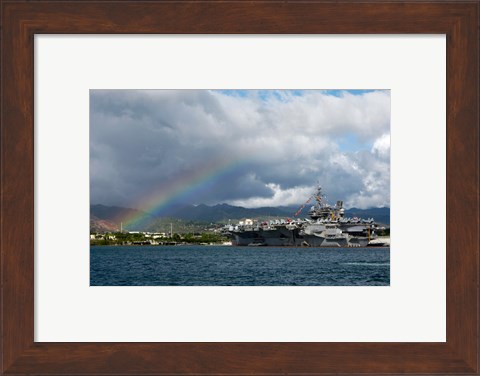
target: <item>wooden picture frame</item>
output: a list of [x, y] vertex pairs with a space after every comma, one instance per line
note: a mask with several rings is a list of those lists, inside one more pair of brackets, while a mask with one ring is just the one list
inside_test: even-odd
[[[479, 132], [479, 1], [390, 1], [341, 1], [299, 2], [277, 1], [226, 2], [208, 1], [71, 1], [19, 1], [3, 0], [1, 4], [2, 15], [1, 150], [1, 284], [2, 374], [232, 374], [397, 374], [402, 373], [479, 374]], [[443, 343], [42, 343], [34, 342], [34, 143], [34, 34], [67, 34], [125, 33], [130, 34], [195, 34], [447, 34], [447, 284], [447, 341]]]

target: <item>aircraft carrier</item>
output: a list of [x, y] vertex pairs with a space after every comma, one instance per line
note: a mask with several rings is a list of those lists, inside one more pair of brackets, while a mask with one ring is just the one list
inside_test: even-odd
[[[373, 218], [366, 219], [356, 218], [346, 218], [343, 206], [343, 201], [337, 201], [333, 207], [326, 203], [320, 185], [313, 195], [298, 210], [292, 218], [262, 221], [246, 219], [234, 225], [230, 224], [225, 226], [224, 232], [232, 241], [232, 245], [241, 246], [294, 246], [317, 247], [365, 247], [373, 240], [377, 238], [375, 231], [378, 227]], [[315, 203], [308, 212], [309, 218], [297, 218], [305, 206], [314, 199]]]

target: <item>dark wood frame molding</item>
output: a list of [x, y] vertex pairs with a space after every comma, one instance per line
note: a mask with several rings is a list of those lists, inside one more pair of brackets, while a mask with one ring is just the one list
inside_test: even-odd
[[[479, 104], [479, 1], [347, 1], [181, 1], [77, 0], [17, 1], [1, 0], [1, 64], [1, 226], [0, 230], [1, 264], [1, 374], [146, 374], [354, 374], [358, 373], [379, 374], [421, 373], [446, 374], [479, 374]], [[142, 33], [273, 34], [278, 33], [303, 34], [447, 34], [447, 204], [447, 343], [34, 343], [34, 148], [33, 143], [34, 115], [34, 53], [34, 35], [45, 33]]]

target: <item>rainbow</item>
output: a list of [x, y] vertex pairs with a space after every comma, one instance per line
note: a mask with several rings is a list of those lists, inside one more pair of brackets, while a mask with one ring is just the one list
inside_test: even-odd
[[152, 214], [158, 215], [167, 210], [171, 205], [180, 200], [185, 201], [195, 197], [211, 188], [215, 183], [222, 179], [228, 178], [229, 175], [233, 175], [242, 167], [247, 164], [249, 159], [245, 158], [241, 159], [234, 159], [220, 158], [216, 160], [211, 160], [201, 166], [197, 166], [193, 172], [179, 174], [172, 179], [161, 183], [154, 190], [135, 205], [139, 211], [128, 215], [120, 219], [124, 226], [133, 229], [143, 220], [147, 218]]

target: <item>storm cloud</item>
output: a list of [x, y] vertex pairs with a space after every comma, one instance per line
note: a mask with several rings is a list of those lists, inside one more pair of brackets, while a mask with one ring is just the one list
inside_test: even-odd
[[145, 197], [152, 197], [152, 192], [161, 195], [162, 189], [178, 187], [178, 194], [171, 195], [176, 203], [201, 204], [226, 203], [248, 207], [291, 205], [304, 203], [318, 183], [323, 187], [330, 203], [342, 198], [347, 206], [362, 208], [390, 206], [390, 91], [221, 91], [197, 90], [90, 90], [90, 200], [92, 204], [114, 205], [141, 209]]

